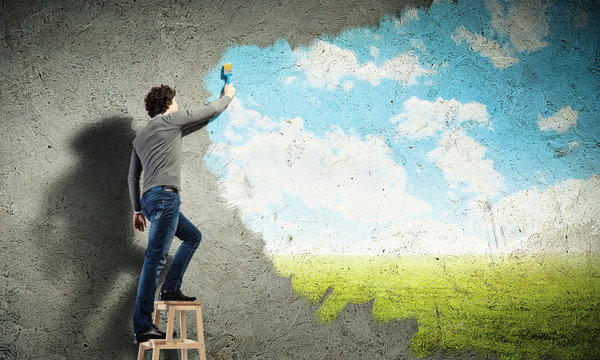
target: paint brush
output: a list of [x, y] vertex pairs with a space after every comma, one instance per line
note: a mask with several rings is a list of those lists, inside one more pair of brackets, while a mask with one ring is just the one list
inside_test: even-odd
[[225, 63], [223, 69], [223, 73], [227, 80], [226, 84], [229, 84], [231, 79], [232, 71], [232, 63]]

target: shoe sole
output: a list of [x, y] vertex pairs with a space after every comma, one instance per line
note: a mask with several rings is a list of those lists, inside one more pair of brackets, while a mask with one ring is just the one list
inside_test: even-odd
[[[165, 337], [154, 337], [142, 338], [145, 340], [141, 341], [135, 338], [134, 339], [133, 343], [137, 345], [137, 344], [146, 342], [153, 339], [162, 339], [162, 340], [166, 339], [166, 334]], [[177, 332], [175, 331], [173, 331], [173, 337], [175, 337], [177, 336]]]
[[166, 339], [166, 335], [165, 337], [153, 337], [143, 338], [141, 339], [142, 340], [134, 339], [134, 344], [137, 344], [147, 342], [150, 340], [161, 339], [163, 340]]

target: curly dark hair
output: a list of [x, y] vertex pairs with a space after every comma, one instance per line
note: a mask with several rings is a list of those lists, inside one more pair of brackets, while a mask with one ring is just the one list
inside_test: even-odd
[[153, 87], [145, 97], [145, 105], [147, 112], [151, 118], [155, 117], [156, 115], [164, 113], [172, 103], [172, 101], [176, 94], [176, 91], [167, 85], [162, 85], [162, 83], [160, 87]]

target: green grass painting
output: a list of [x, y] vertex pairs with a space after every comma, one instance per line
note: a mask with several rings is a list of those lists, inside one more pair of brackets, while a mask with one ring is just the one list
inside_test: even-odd
[[549, 356], [565, 359], [600, 359], [600, 253], [578, 254], [504, 255], [482, 256], [354, 256], [280, 255], [272, 258], [279, 275], [292, 278], [292, 289], [307, 300], [321, 303], [316, 315], [325, 324], [333, 322], [348, 303], [362, 304], [373, 300], [373, 317], [380, 322], [417, 318], [419, 329], [410, 344], [415, 355], [426, 356], [437, 347], [453, 352], [463, 352], [474, 349], [483, 356], [495, 355], [502, 359], [542, 359]]

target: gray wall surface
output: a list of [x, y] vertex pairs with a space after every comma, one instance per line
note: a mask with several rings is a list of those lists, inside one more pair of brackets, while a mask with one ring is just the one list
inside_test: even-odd
[[[325, 34], [336, 34], [351, 26], [377, 25], [384, 14], [398, 14], [407, 6], [429, 6], [426, 1], [365, 0], [323, 1], [155, 1], [47, 1], [1, 2], [1, 69], [0, 104], [3, 115], [0, 148], [0, 240], [4, 257], [1, 263], [0, 290], [0, 359], [133, 359], [138, 347], [132, 344], [131, 317], [147, 234], [133, 232], [126, 180], [131, 140], [147, 120], [142, 99], [152, 86], [167, 84], [177, 87], [179, 104], [184, 108], [200, 103], [210, 95], [201, 85], [202, 76], [217, 63], [224, 50], [232, 45], [253, 44], [266, 47], [282, 37], [294, 47]], [[236, 214], [218, 196], [216, 179], [203, 168], [202, 158], [210, 142], [205, 129], [198, 129], [184, 138], [183, 210], [204, 233], [203, 242], [186, 275], [185, 292], [197, 295], [204, 304], [204, 325], [208, 359], [217, 359], [403, 359], [412, 358], [408, 343], [418, 328], [415, 319], [381, 324], [371, 319], [371, 306], [348, 306], [332, 325], [321, 325], [313, 316], [318, 305], [305, 302], [290, 290], [290, 280], [278, 276], [262, 251], [264, 241], [245, 230]], [[454, 356], [436, 352], [431, 358], [478, 358], [477, 354]], [[163, 358], [177, 358], [175, 351]]]

